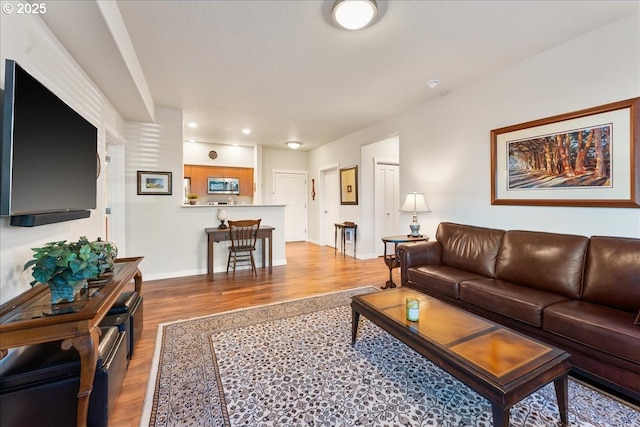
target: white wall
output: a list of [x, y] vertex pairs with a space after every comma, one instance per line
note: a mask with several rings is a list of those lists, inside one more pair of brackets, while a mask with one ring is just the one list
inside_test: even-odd
[[[238, 146], [223, 144], [218, 144], [195, 142], [185, 142], [183, 147], [184, 159], [184, 164], [190, 164], [210, 166], [245, 167], [254, 168], [254, 153], [255, 147], [251, 146]], [[213, 150], [219, 155], [216, 159], [210, 159], [208, 153]]]
[[[1, 14], [0, 31], [0, 83], [4, 89], [5, 58], [14, 59], [31, 74], [98, 128], [98, 146], [103, 159], [105, 151], [105, 128], [115, 134], [122, 133], [122, 119], [92, 82], [51, 33], [39, 17], [32, 15]], [[41, 246], [45, 243], [60, 240], [76, 240], [81, 236], [87, 236], [90, 240], [105, 236], [105, 173], [97, 181], [97, 208], [91, 214], [90, 218], [28, 228], [9, 226], [9, 218], [0, 218], [0, 302], [3, 303], [29, 289], [29, 283], [32, 279], [29, 273], [24, 273], [22, 267], [31, 258], [32, 252], [30, 248]]]
[[[125, 126], [126, 150], [126, 193], [127, 217], [127, 256], [144, 256], [141, 266], [141, 272], [156, 274], [167, 271], [181, 271], [185, 269], [181, 264], [180, 258], [191, 256], [195, 248], [189, 238], [190, 247], [184, 247], [185, 222], [178, 216], [183, 202], [182, 191], [182, 183], [184, 172], [182, 159], [183, 155], [183, 119], [181, 110], [163, 107], [156, 107], [156, 123], [127, 122]], [[137, 171], [153, 171], [172, 172], [172, 195], [137, 195]]]
[[[433, 212], [420, 217], [421, 231], [433, 236], [439, 221], [450, 221], [508, 229], [523, 229], [591, 235], [607, 235], [640, 237], [640, 209], [497, 206], [490, 205], [490, 130], [497, 128], [640, 96], [640, 17], [636, 14], [569, 41], [507, 68], [498, 73], [434, 99], [408, 112], [388, 119], [346, 136], [310, 152], [310, 177], [318, 177], [320, 166], [338, 161], [342, 164], [355, 163], [361, 146], [398, 134], [400, 139], [400, 192], [423, 191]], [[363, 225], [361, 235], [374, 233], [366, 225], [372, 218], [361, 218], [371, 214], [360, 206], [351, 216]], [[310, 241], [319, 237], [319, 213], [317, 207], [310, 214]], [[372, 183], [361, 181], [363, 194], [372, 191]], [[364, 254], [374, 250], [363, 243], [358, 252]], [[401, 222], [410, 223], [410, 214], [401, 214]], [[446, 75], [441, 80], [446, 86]]]
[[[307, 171], [309, 162], [309, 156], [308, 152], [283, 149], [273, 149], [263, 147], [262, 154], [262, 199], [264, 203], [273, 203], [273, 170], [284, 170]], [[311, 187], [310, 178], [308, 181], [308, 190], [310, 195]]]

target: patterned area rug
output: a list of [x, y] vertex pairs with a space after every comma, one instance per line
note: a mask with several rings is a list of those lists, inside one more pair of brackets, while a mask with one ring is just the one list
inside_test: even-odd
[[[141, 426], [483, 426], [492, 426], [491, 406], [485, 399], [366, 319], [362, 318], [356, 345], [351, 346], [351, 295], [378, 291], [373, 286], [354, 290], [165, 324], [159, 326], [154, 363], [149, 382]], [[569, 383], [569, 420], [571, 426], [640, 426], [640, 414], [638, 410], [570, 378]], [[554, 389], [551, 383], [511, 408], [511, 426], [539, 427], [560, 425]]]

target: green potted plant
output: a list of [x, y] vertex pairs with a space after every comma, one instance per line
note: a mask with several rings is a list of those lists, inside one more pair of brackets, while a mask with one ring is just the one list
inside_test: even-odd
[[113, 268], [117, 251], [113, 245], [107, 242], [90, 242], [84, 235], [76, 242], [61, 241], [48, 243], [40, 248], [33, 248], [34, 253], [33, 258], [25, 264], [24, 269], [32, 268], [32, 276], [34, 280], [29, 283], [33, 286], [38, 283], [48, 284], [50, 288], [52, 304], [73, 301], [75, 297], [87, 283], [87, 279], [93, 279]]
[[190, 205], [195, 205], [196, 203], [196, 201], [199, 197], [199, 195], [194, 193], [190, 193], [186, 195], [186, 197], [188, 200]]

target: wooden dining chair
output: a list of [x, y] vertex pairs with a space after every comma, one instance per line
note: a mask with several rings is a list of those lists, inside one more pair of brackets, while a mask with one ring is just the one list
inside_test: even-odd
[[251, 266], [252, 273], [257, 276], [257, 272], [253, 253], [256, 249], [257, 233], [262, 219], [257, 220], [241, 220], [235, 221], [229, 220], [228, 223], [230, 231], [231, 245], [229, 248], [229, 253], [227, 265], [227, 274], [231, 265], [233, 262], [233, 276], [235, 277], [236, 269], [238, 265], [246, 264]]

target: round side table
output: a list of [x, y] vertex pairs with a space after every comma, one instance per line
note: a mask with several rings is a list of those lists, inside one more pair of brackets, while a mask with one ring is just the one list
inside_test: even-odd
[[[389, 279], [381, 289], [395, 288], [397, 286], [393, 281], [392, 272], [394, 268], [400, 267], [400, 262], [396, 254], [398, 244], [412, 242], [428, 241], [429, 237], [425, 235], [417, 237], [413, 237], [406, 235], [397, 235], [384, 237], [382, 239], [384, 245], [384, 261], [389, 270]], [[393, 253], [387, 255], [387, 247], [388, 243], [394, 243], [394, 248]]]

